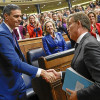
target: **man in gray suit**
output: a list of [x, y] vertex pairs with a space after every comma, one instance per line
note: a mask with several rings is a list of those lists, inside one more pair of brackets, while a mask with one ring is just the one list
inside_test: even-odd
[[[80, 12], [77, 13], [73, 14], [69, 16], [67, 21], [68, 27], [68, 31], [70, 36], [72, 40], [77, 41], [75, 42], [79, 44], [78, 45], [75, 51], [75, 54], [71, 64], [71, 67], [79, 73], [90, 80], [94, 82], [95, 83], [87, 88], [82, 89], [78, 91], [73, 91], [68, 89], [66, 90], [72, 94], [68, 97], [68, 100], [100, 100], [100, 43], [89, 33], [90, 29], [90, 23], [89, 19], [84, 13]], [[53, 71], [55, 74], [57, 78], [61, 77], [61, 72], [57, 72], [53, 70], [49, 70], [49, 71]], [[62, 80], [64, 77], [65, 71], [64, 73], [63, 71], [62, 76]]]

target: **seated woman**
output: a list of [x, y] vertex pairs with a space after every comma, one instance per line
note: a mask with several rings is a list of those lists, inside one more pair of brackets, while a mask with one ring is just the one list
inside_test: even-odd
[[43, 28], [45, 35], [42, 39], [43, 45], [46, 55], [50, 55], [55, 53], [63, 51], [68, 49], [67, 45], [61, 33], [60, 32], [56, 32], [56, 30], [55, 25], [53, 21], [49, 20], [50, 21], [46, 21], [44, 24]]
[[29, 18], [29, 23], [31, 24], [27, 25], [27, 29], [30, 36], [30, 38], [39, 37], [41, 37], [43, 33], [42, 28], [38, 20], [35, 15], [30, 15]]
[[100, 41], [100, 23], [97, 23], [97, 19], [96, 21], [97, 18], [95, 13], [93, 12], [89, 12], [88, 15], [89, 18], [91, 23], [91, 29], [90, 33], [99, 41]]

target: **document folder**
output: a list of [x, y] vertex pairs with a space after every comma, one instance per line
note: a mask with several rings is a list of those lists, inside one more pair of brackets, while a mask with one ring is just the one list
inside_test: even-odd
[[63, 89], [65, 92], [67, 87], [68, 89], [77, 91], [81, 89], [86, 88], [91, 85], [93, 84], [93, 82], [89, 80], [75, 71], [73, 68], [70, 67], [66, 69], [65, 77], [62, 89]]

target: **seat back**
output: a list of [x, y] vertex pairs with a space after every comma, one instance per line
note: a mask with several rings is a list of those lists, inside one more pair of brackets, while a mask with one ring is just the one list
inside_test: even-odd
[[[64, 91], [62, 91], [62, 84], [60, 79], [55, 81], [51, 83], [49, 83], [44, 80], [40, 77], [38, 78], [40, 79], [34, 78], [36, 79], [32, 79], [32, 85], [35, 92], [38, 96], [39, 98], [39, 100], [66, 100], [66, 95]], [[60, 52], [50, 55], [43, 57], [41, 57], [38, 59], [39, 63], [39, 67], [43, 69], [55, 69], [57, 71], [65, 71], [66, 69], [67, 68], [71, 66], [71, 62], [74, 55], [74, 53], [75, 49], [73, 48], [74, 49], [65, 50], [67, 51]], [[60, 92], [60, 96], [59, 94]]]
[[44, 52], [43, 48], [36, 48], [38, 49], [34, 49], [27, 52], [27, 59], [28, 63], [34, 66], [38, 67], [39, 66], [38, 63], [38, 58], [44, 56], [45, 56], [45, 52]]
[[68, 49], [71, 49], [72, 48], [71, 43], [70, 41], [66, 41], [66, 43], [68, 47]]
[[31, 79], [32, 81], [31, 77], [25, 74], [22, 74], [22, 77], [25, 83], [26, 89], [31, 88], [32, 88], [32, 86]]

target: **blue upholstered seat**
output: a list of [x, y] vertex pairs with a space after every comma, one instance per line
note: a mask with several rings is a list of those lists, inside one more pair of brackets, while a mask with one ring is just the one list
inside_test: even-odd
[[43, 48], [36, 48], [38, 49], [34, 49], [27, 52], [27, 59], [28, 63], [34, 66], [39, 67], [38, 62], [38, 58], [42, 56], [46, 56], [44, 51]]
[[71, 49], [72, 48], [71, 43], [70, 41], [66, 41], [66, 43], [68, 47], [68, 49]]
[[37, 95], [34, 91], [32, 87], [31, 79], [32, 81], [31, 77], [25, 74], [22, 74], [22, 77], [25, 83], [26, 87], [26, 92], [27, 100], [39, 100]]

